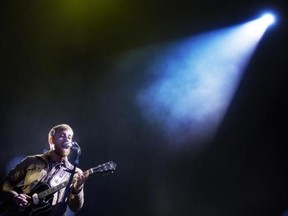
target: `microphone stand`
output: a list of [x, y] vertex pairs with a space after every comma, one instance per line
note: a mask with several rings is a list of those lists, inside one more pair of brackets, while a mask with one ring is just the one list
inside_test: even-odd
[[69, 178], [69, 180], [64, 192], [64, 194], [60, 203], [61, 206], [60, 207], [58, 212], [58, 216], [63, 216], [67, 208], [67, 204], [66, 199], [68, 199], [68, 197], [71, 191], [72, 187], [69, 186], [72, 184], [72, 183], [74, 176], [76, 172], [76, 168], [79, 164], [79, 158], [81, 154], [81, 149], [79, 145], [75, 142], [73, 142], [77, 145], [70, 148], [73, 150], [77, 150], [77, 155], [75, 161], [73, 165], [73, 169]]

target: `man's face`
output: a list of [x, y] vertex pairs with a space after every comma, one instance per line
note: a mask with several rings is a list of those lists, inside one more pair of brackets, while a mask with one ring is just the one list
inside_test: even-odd
[[67, 157], [70, 153], [70, 148], [62, 148], [61, 146], [66, 142], [72, 142], [73, 134], [73, 132], [71, 130], [67, 129], [65, 130], [63, 130], [56, 133], [53, 140], [54, 147], [54, 151], [58, 156], [63, 157]]

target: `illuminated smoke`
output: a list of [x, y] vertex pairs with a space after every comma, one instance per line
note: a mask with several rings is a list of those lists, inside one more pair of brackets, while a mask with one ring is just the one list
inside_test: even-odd
[[158, 46], [151, 46], [150, 48], [134, 51], [127, 60], [132, 61], [142, 56], [150, 56], [149, 63], [147, 64], [144, 72], [149, 77], [150, 83], [140, 90], [137, 97], [137, 103], [146, 119], [155, 129], [160, 130], [170, 143], [181, 144], [189, 142], [195, 147], [205, 142], [213, 137], [227, 110], [241, 78], [243, 72], [255, 48], [266, 28], [262, 25], [260, 30], [258, 21], [254, 21], [245, 24], [203, 34], [184, 40]]

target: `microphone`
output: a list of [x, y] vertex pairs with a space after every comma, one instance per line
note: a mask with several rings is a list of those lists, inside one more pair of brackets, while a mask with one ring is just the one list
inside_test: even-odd
[[61, 147], [64, 148], [68, 149], [69, 148], [75, 149], [79, 148], [79, 146], [77, 142], [66, 142], [62, 144]]

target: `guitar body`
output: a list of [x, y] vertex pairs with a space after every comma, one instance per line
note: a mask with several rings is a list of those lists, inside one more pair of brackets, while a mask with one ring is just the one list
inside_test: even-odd
[[[4, 202], [2, 205], [3, 210], [4, 208], [3, 215], [12, 216], [36, 216], [43, 213], [47, 212], [51, 209], [53, 197], [53, 193], [41, 199], [39, 199], [39, 203], [38, 204], [30, 203], [30, 206], [26, 208], [21, 207], [17, 205], [10, 201]], [[27, 194], [32, 197], [32, 195], [36, 193], [36, 194], [42, 191], [44, 191], [50, 188], [51, 187], [47, 184], [41, 183], [34, 188], [31, 193]]]
[[[36, 216], [40, 214], [42, 214], [49, 211], [51, 209], [52, 205], [53, 198], [53, 194], [51, 194], [41, 199], [39, 199], [39, 203], [36, 205], [32, 203], [26, 210], [25, 212], [29, 213], [24, 216]], [[37, 194], [43, 191], [50, 189], [50, 186], [47, 184], [42, 183], [38, 185], [37, 185], [29, 195], [31, 196], [36, 193]]]

